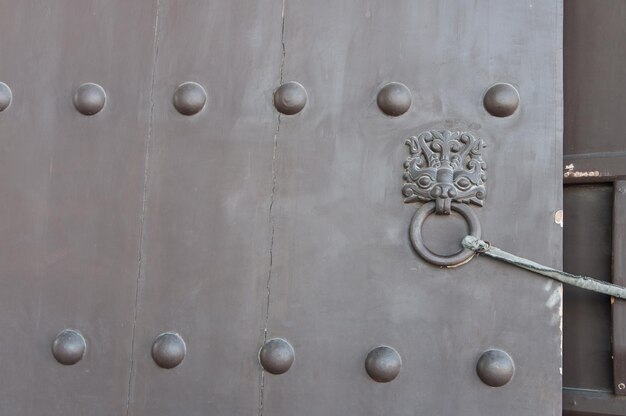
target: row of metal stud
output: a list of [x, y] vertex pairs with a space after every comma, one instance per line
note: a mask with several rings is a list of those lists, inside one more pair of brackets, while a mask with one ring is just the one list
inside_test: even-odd
[[[506, 385], [513, 378], [515, 367], [513, 360], [509, 354], [499, 349], [490, 349], [483, 352], [477, 362], [476, 367], [477, 374], [484, 383], [492, 387], [500, 387]], [[367, 354], [364, 364], [366, 372], [372, 380], [381, 383], [388, 383], [395, 379], [399, 374], [402, 367], [402, 360], [400, 354], [390, 346], [383, 345], [374, 348]], [[295, 351], [289, 342], [281, 338], [274, 338], [269, 340], [264, 344], [259, 353], [259, 362], [266, 371], [272, 374], [283, 374], [290, 369], [295, 359]]]
[[[515, 87], [507, 83], [498, 83], [491, 86], [484, 95], [483, 104], [486, 110], [495, 117], [507, 117], [511, 115], [517, 110], [520, 100], [519, 94]], [[407, 112], [412, 105], [412, 96], [408, 87], [398, 82], [391, 82], [382, 87], [377, 96], [377, 104], [381, 111], [390, 116], [397, 117]], [[306, 106], [308, 95], [304, 86], [297, 82], [291, 81], [281, 85], [274, 93], [274, 105], [279, 112], [286, 115], [293, 115], [299, 113]], [[173, 102], [174, 106], [181, 114], [189, 116], [196, 114], [205, 107], [207, 99], [206, 91], [200, 84], [193, 82], [185, 82], [177, 87], [174, 93]], [[74, 105], [78, 111], [85, 115], [94, 115], [101, 111], [106, 103], [106, 92], [100, 85], [93, 83], [85, 83], [78, 87], [73, 98]], [[0, 82], [0, 112], [8, 108], [12, 100], [12, 92], [6, 84]]]
[[[153, 342], [152, 349], [152, 356], [156, 364], [163, 368], [169, 369], [178, 366], [183, 360], [186, 354], [186, 345], [182, 337], [176, 333], [166, 332], [157, 336]], [[52, 344], [52, 354], [58, 362], [64, 365], [73, 365], [81, 361], [85, 354], [87, 349], [86, 341], [82, 334], [78, 331], [73, 329], [65, 329], [58, 334]]]
[[[513, 377], [515, 370], [514, 363], [510, 355], [501, 350], [491, 349], [484, 352], [480, 357], [476, 366], [477, 375], [486, 384], [493, 387], [500, 387], [506, 385]], [[364, 365], [367, 373], [375, 382], [386, 383], [395, 379], [399, 374], [402, 367], [402, 360], [400, 355], [394, 348], [382, 345], [373, 349], [367, 354]], [[264, 370], [269, 373], [277, 375], [285, 373], [291, 368], [295, 359], [295, 351], [289, 342], [281, 338], [274, 338], [266, 341], [259, 352], [259, 361]], [[152, 357], [156, 364], [162, 368], [169, 369], [176, 367], [182, 362], [186, 354], [186, 343], [178, 333], [165, 332], [157, 336], [153, 342], [152, 349]], [[56, 360], [63, 365], [73, 365], [77, 363], [83, 358], [87, 347], [85, 339], [80, 332], [72, 329], [66, 329], [57, 335], [52, 345], [52, 353]]]

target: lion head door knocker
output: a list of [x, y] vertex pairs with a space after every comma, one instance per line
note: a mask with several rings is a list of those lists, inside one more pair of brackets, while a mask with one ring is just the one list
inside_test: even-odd
[[482, 159], [483, 140], [468, 132], [443, 130], [428, 130], [406, 140], [410, 155], [404, 163], [404, 177], [405, 183], [402, 189], [405, 203], [424, 202], [414, 215], [410, 227], [410, 239], [415, 250], [422, 258], [431, 263], [440, 266], [450, 267], [462, 264], [470, 259], [475, 254], [472, 250], [464, 249], [454, 254], [446, 256], [436, 254], [426, 247], [422, 238], [422, 226], [426, 218], [433, 212], [438, 215], [449, 215], [452, 210], [458, 213], [468, 222], [470, 235], [481, 238], [481, 228], [479, 220], [469, 204], [482, 206], [486, 196], [485, 182], [486, 178], [486, 164]]

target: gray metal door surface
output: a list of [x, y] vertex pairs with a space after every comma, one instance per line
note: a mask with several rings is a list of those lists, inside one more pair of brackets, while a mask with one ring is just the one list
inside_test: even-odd
[[399, 0], [392, 2], [356, 1], [61, 1], [51, 3], [1, 1], [2, 58], [0, 62], [0, 229], [0, 309], [0, 413], [10, 415], [462, 415], [561, 415], [561, 287], [547, 280], [462, 250], [460, 240], [469, 232], [517, 254], [554, 267], [561, 266], [561, 228], [554, 216], [561, 208], [561, 24], [562, 2]]
[[[82, 2], [68, 1], [0, 1], [0, 109], [0, 274], [0, 415], [123, 415], [127, 404], [138, 266], [146, 136], [150, 135], [150, 101], [154, 12], [152, 2], [116, 0]], [[75, 365], [62, 365], [54, 359], [51, 349], [58, 334], [55, 351], [59, 360], [69, 364], [82, 357]]]

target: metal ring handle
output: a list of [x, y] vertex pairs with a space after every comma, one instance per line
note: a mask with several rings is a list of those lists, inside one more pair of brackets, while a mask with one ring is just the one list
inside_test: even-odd
[[[445, 256], [436, 254], [426, 247], [422, 238], [422, 227], [426, 218], [436, 210], [436, 206], [435, 202], [428, 202], [421, 206], [414, 215], [410, 227], [410, 238], [415, 251], [425, 260], [431, 263], [439, 266], [450, 267], [459, 265], [469, 260], [475, 253], [474, 251], [466, 248], [454, 254]], [[453, 203], [450, 209], [459, 213], [466, 221], [469, 227], [469, 234], [479, 239], [481, 238], [481, 226], [478, 218], [472, 209], [465, 204]]]

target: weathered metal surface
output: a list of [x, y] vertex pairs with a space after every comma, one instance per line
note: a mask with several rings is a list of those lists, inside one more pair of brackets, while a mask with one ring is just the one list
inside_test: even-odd
[[[554, 221], [554, 212], [561, 208], [560, 135], [560, 2], [517, 2], [397, 1], [393, 7], [378, 2], [285, 1], [283, 42], [285, 47], [283, 79], [297, 79], [309, 92], [306, 109], [294, 117], [281, 117], [276, 147], [276, 185], [271, 217], [273, 231], [268, 334], [289, 339], [298, 355], [288, 373], [263, 378], [263, 415], [375, 414], [560, 415], [560, 286], [503, 265], [477, 258], [458, 269], [438, 269], [415, 256], [406, 231], [415, 207], [402, 204], [399, 191], [406, 137], [440, 123], [446, 130], [476, 130], [488, 145], [489, 175], [497, 180], [487, 182], [490, 203], [475, 211], [483, 226], [484, 237], [500, 241], [503, 247], [555, 267], [560, 267], [561, 228]], [[516, 375], [508, 385], [497, 389], [486, 386], [476, 374], [476, 363], [482, 353], [495, 345], [515, 358]], [[402, 357], [402, 372], [390, 383], [374, 383], [363, 367], [363, 357], [377, 345], [392, 345]], [[483, 93], [497, 81], [513, 84], [522, 98], [518, 109], [509, 117], [492, 117], [483, 106]], [[406, 113], [391, 118], [379, 110], [376, 96], [388, 82], [402, 82], [412, 93], [412, 104]], [[425, 237], [428, 245], [447, 238], [454, 232], [440, 230]]]
[[[1, 80], [11, 87], [13, 97], [10, 106], [0, 113], [0, 233], [0, 340], [2, 377], [0, 381], [0, 415], [124, 415], [127, 404], [142, 198], [145, 144], [148, 133], [150, 80], [155, 12], [154, 1], [96, 0], [86, 2], [65, 0], [48, 2], [0, 0], [0, 31], [2, 39]], [[51, 347], [58, 333], [67, 327], [81, 332], [88, 346], [83, 359], [70, 367], [56, 362]], [[102, 112], [87, 118], [75, 109], [72, 99], [77, 88], [88, 81], [104, 86], [109, 98]]]
[[[6, 375], [0, 382], [1, 415], [215, 415], [456, 414], [558, 415], [560, 411], [560, 289], [505, 266], [474, 260], [461, 269], [438, 269], [416, 257], [406, 230], [415, 209], [402, 203], [401, 180], [406, 137], [422, 130], [473, 131], [489, 143], [489, 168], [496, 179], [486, 184], [493, 204], [474, 211], [487, 236], [518, 253], [558, 268], [560, 260], [560, 229], [552, 220], [560, 206], [560, 44], [560, 0], [528, 5], [515, 1], [460, 3], [450, 0], [398, 1], [394, 6], [363, 0], [351, 2], [290, 0], [285, 2], [104, 0], [64, 2], [4, 2], [0, 19], [4, 55], [0, 65], [0, 194], [5, 202], [1, 218], [0, 365]], [[475, 369], [482, 353], [496, 345], [515, 357], [515, 377], [500, 389], [485, 387]], [[459, 246], [459, 214], [450, 207], [446, 227], [430, 216], [422, 220], [426, 247]], [[510, 89], [486, 99], [488, 88], [503, 81], [520, 93], [522, 103], [511, 101]]]
[[[612, 269], [613, 283], [619, 285], [626, 286], [626, 181], [621, 180], [614, 183], [613, 209], [612, 224], [613, 229], [612, 238], [612, 247], [613, 251], [612, 262]], [[614, 393], [621, 396], [626, 395], [626, 300], [622, 300], [616, 299], [612, 305], [612, 345]]]
[[[261, 369], [257, 355], [264, 341], [270, 242], [269, 209], [272, 197], [274, 138], [279, 118], [272, 101], [273, 93], [280, 84], [281, 42], [281, 3], [273, 1], [231, 1], [160, 1], [156, 33], [152, 127], [149, 148], [142, 250], [129, 415], [256, 415], [260, 404]], [[165, 331], [177, 332], [186, 342], [186, 356], [178, 366], [167, 370], [157, 366], [150, 355], [155, 335]], [[180, 84], [190, 80], [202, 86], [208, 96], [204, 108], [192, 116], [181, 115], [175, 108], [174, 94]]]

